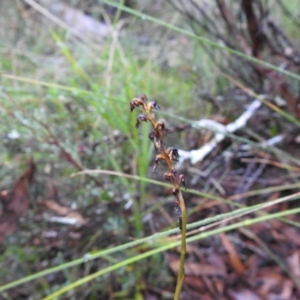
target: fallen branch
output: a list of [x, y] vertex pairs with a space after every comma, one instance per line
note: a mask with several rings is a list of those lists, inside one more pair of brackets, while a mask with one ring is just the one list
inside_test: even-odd
[[179, 163], [180, 165], [184, 160], [190, 159], [192, 164], [195, 164], [201, 161], [225, 138], [227, 133], [233, 133], [239, 129], [245, 126], [250, 118], [254, 115], [257, 110], [261, 107], [262, 103], [259, 99], [255, 99], [252, 103], [242, 115], [237, 119], [233, 122], [227, 125], [224, 125], [214, 121], [213, 120], [203, 119], [193, 123], [192, 126], [198, 128], [200, 127], [208, 130], [212, 130], [216, 132], [216, 133], [213, 139], [199, 149], [195, 150], [188, 151], [182, 150], [178, 150], [180, 158]]

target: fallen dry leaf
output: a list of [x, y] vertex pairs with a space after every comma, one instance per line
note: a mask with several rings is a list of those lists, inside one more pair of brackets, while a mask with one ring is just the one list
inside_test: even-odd
[[243, 289], [239, 290], [229, 289], [228, 292], [229, 296], [230, 294], [230, 299], [235, 300], [261, 300], [261, 296], [260, 298], [255, 292], [248, 289]]
[[238, 254], [235, 248], [231, 242], [224, 233], [221, 233], [220, 235], [222, 243], [224, 247], [228, 253], [231, 264], [235, 271], [239, 274], [243, 274], [245, 271], [245, 267]]
[[57, 201], [51, 200], [43, 200], [45, 201], [41, 201], [39, 204], [44, 206], [48, 209], [53, 211], [54, 212], [59, 215], [65, 216], [66, 215], [70, 212], [71, 209], [68, 207], [63, 206], [56, 202]]
[[30, 200], [27, 191], [28, 187], [32, 182], [35, 171], [35, 166], [34, 161], [30, 160], [27, 168], [24, 174], [20, 178], [17, 182], [15, 186], [12, 194], [11, 199], [9, 199], [5, 202], [3, 207], [3, 211], [0, 217], [0, 242], [3, 242], [5, 238], [11, 234], [16, 230], [17, 226], [17, 222], [21, 215], [29, 209], [30, 205]]
[[13, 213], [8, 212], [6, 213], [2, 213], [0, 217], [0, 243], [3, 242], [6, 237], [10, 235], [16, 230], [18, 217], [17, 216], [17, 215]]
[[300, 278], [300, 251], [298, 250], [297, 249], [288, 259], [288, 261], [289, 267], [291, 271], [296, 277]]
[[77, 211], [73, 210], [69, 207], [61, 205], [55, 201], [53, 200], [45, 200], [40, 202], [41, 203], [39, 204], [44, 206], [48, 209], [51, 210], [57, 214], [66, 218], [71, 219], [82, 225], [85, 225], [87, 222], [81, 214]]
[[[209, 265], [210, 264], [196, 263], [187, 263], [186, 261], [185, 266], [185, 274], [188, 275], [198, 275], [196, 276], [203, 275], [212, 275], [223, 276], [224, 274], [223, 270], [221, 270], [215, 266]], [[174, 273], [177, 273], [179, 269], [179, 260], [175, 260], [168, 263], [170, 267]]]

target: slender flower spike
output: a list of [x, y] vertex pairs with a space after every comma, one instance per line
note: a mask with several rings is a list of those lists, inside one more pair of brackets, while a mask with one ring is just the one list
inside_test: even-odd
[[163, 122], [155, 120], [155, 116], [152, 112], [153, 109], [160, 110], [159, 105], [154, 101], [147, 102], [148, 98], [144, 95], [140, 95], [139, 97], [133, 99], [130, 103], [130, 110], [132, 111], [136, 108], [141, 106], [144, 112], [145, 113], [139, 115], [136, 120], [136, 128], [143, 122], [149, 121], [152, 127], [152, 131], [147, 136], [154, 145], [155, 149], [158, 153], [155, 158], [154, 162], [153, 171], [157, 169], [161, 161], [164, 161], [169, 171], [164, 173], [164, 179], [173, 185], [172, 192], [176, 199], [175, 204], [175, 211], [178, 218], [179, 227], [182, 233], [182, 237], [179, 270], [175, 293], [174, 299], [178, 300], [180, 298], [180, 294], [184, 280], [184, 263], [186, 251], [186, 243], [187, 217], [185, 203], [181, 190], [181, 184], [186, 188], [184, 174], [179, 174], [173, 165], [173, 161], [178, 161], [179, 155], [178, 150], [173, 147], [165, 148], [163, 138], [167, 131]]

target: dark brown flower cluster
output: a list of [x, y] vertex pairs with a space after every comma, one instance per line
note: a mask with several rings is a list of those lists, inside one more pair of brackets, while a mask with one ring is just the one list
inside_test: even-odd
[[181, 210], [179, 198], [181, 196], [181, 192], [180, 188], [182, 184], [185, 187], [185, 182], [184, 175], [177, 172], [173, 165], [173, 161], [178, 161], [179, 155], [177, 149], [172, 147], [165, 148], [163, 142], [163, 138], [166, 134], [165, 124], [161, 121], [156, 121], [152, 110], [160, 110], [159, 105], [154, 101], [149, 101], [148, 103], [148, 99], [145, 95], [141, 95], [138, 97], [133, 99], [130, 103], [130, 110], [132, 111], [136, 108], [141, 106], [145, 113], [138, 115], [136, 122], [137, 129], [142, 122], [151, 122], [152, 130], [148, 136], [155, 148], [158, 153], [155, 158], [154, 162], [153, 171], [159, 166], [160, 162], [164, 162], [166, 165], [169, 171], [164, 174], [164, 179], [172, 184], [173, 184], [173, 195], [176, 197], [175, 208], [176, 213], [179, 219], [179, 226], [181, 229]]

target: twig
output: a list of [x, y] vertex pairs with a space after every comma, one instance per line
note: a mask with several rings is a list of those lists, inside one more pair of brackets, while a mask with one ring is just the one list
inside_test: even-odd
[[[56, 136], [52, 131], [48, 125], [40, 120], [35, 116], [16, 102], [8, 93], [5, 93], [10, 100], [15, 106], [17, 108], [26, 115], [30, 118], [36, 122], [43, 128], [44, 128], [47, 133], [49, 138], [52, 140], [51, 143], [56, 146], [61, 152], [64, 158], [80, 171], [84, 171], [85, 167], [64, 147], [63, 143], [60, 142]], [[87, 177], [92, 180], [99, 186], [103, 186], [102, 182], [96, 178], [88, 174], [87, 173]], [[14, 114], [15, 113], [11, 112], [11, 116], [17, 119]], [[27, 127], [32, 130], [32, 128], [28, 126]], [[23, 122], [21, 122], [22, 124], [23, 126]]]
[[248, 121], [261, 106], [262, 104], [260, 100], [256, 99], [252, 103], [242, 115], [237, 119], [233, 122], [225, 126], [219, 123], [212, 120], [203, 119], [197, 122], [194, 122], [192, 126], [195, 127], [200, 127], [205, 128], [209, 130], [213, 130], [217, 132], [212, 140], [199, 149], [190, 151], [178, 150], [180, 159], [179, 160], [179, 165], [185, 160], [190, 159], [192, 164], [195, 164], [201, 161], [225, 138], [227, 133], [232, 133], [236, 131], [246, 125]]

